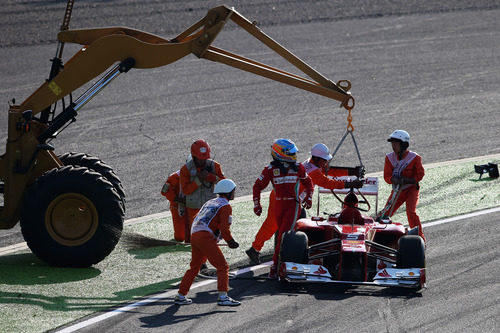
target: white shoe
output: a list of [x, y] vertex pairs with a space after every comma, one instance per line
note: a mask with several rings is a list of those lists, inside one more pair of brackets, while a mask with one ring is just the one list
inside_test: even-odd
[[185, 296], [180, 295], [176, 295], [174, 298], [174, 303], [178, 305], [187, 305], [192, 303], [192, 300], [188, 298]]
[[219, 297], [217, 301], [217, 304], [221, 306], [238, 306], [241, 304], [240, 302], [235, 300], [228, 296], [221, 296], [223, 297]]

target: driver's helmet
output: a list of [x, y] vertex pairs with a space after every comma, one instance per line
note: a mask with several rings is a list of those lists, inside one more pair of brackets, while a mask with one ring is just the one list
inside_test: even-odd
[[344, 207], [349, 207], [353, 208], [358, 207], [358, 205], [359, 201], [357, 197], [353, 192], [350, 192], [345, 196], [344, 201]]
[[298, 149], [294, 143], [294, 142], [288, 139], [281, 138], [276, 140], [275, 140], [271, 148], [271, 154], [273, 159], [285, 162], [296, 162]]
[[361, 214], [356, 208], [350, 207], [346, 207], [342, 209], [342, 210], [339, 217], [339, 223], [344, 224], [353, 224], [362, 225], [364, 224], [364, 220]]

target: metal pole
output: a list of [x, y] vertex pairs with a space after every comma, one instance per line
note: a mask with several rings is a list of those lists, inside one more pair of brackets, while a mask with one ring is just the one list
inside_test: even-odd
[[108, 73], [92, 86], [78, 98], [75, 102], [74, 110], [77, 111], [83, 107], [86, 104], [94, 97], [106, 86], [115, 78], [121, 73], [119, 69], [120, 65], [117, 65], [111, 69]]
[[94, 97], [115, 78], [121, 73], [126, 72], [132, 68], [135, 64], [135, 59], [131, 58], [128, 58], [116, 65], [97, 82], [94, 84], [75, 101], [74, 111], [77, 111], [81, 108], [87, 103]]
[[356, 151], [361, 166], [363, 166], [363, 165], [360, 154], [357, 144], [352, 131], [348, 131], [351, 135]]
[[346, 131], [336, 148], [334, 152], [332, 154], [332, 159], [331, 159], [332, 161], [334, 157], [337, 152], [342, 144], [343, 144], [344, 141], [349, 132], [350, 131]]

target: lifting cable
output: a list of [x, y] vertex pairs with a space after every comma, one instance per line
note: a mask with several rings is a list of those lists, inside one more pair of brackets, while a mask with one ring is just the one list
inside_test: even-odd
[[[332, 153], [332, 157], [330, 161], [333, 159], [348, 135], [350, 135], [353, 141], [354, 146], [359, 160], [360, 166], [364, 168], [358, 146], [353, 133], [354, 131], [354, 127], [352, 123], [352, 109], [354, 108], [355, 104], [354, 98], [351, 96], [340, 105], [348, 111], [346, 132], [344, 134], [335, 149]], [[350, 87], [350, 82], [345, 83], [345, 81], [338, 81], [338, 85], [342, 86], [343, 83], [347, 91]], [[319, 190], [318, 193], [318, 197], [317, 216], [319, 216]], [[357, 193], [360, 193], [359, 189]]]
[[[347, 126], [346, 131], [339, 142], [332, 154], [332, 160], [338, 151], [348, 135], [350, 135], [352, 139], [358, 158], [361, 167], [365, 168], [364, 167], [359, 150], [358, 146], [353, 133], [354, 131], [354, 127], [352, 123], [352, 116], [351, 112], [355, 105], [354, 100], [351, 96], [346, 102], [341, 105], [348, 111], [347, 122]], [[357, 190], [358, 194], [360, 194], [367, 203], [366, 198], [358, 188]], [[318, 193], [318, 201], [317, 214], [319, 217], [319, 190]], [[339, 197], [335, 194], [333, 190], [331, 190], [332, 194], [340, 201], [342, 202]]]
[[[342, 104], [342, 105], [348, 112], [347, 120], [348, 124], [346, 130], [346, 131], [335, 149], [332, 154], [332, 160], [341, 146], [344, 142], [346, 137], [350, 134], [351, 138], [352, 138], [357, 155], [361, 166], [364, 166], [362, 162], [358, 146], [353, 133], [354, 131], [354, 127], [352, 123], [352, 116], [351, 112], [354, 107], [354, 100], [351, 96], [347, 102]], [[349, 101], [352, 101], [352, 104], [349, 103]]]

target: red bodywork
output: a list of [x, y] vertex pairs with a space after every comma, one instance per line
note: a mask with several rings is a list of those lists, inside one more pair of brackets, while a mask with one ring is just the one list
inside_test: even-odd
[[[297, 221], [292, 230], [282, 235], [280, 253], [279, 279], [283, 281], [305, 283], [335, 283], [409, 288], [419, 290], [425, 287], [426, 279], [425, 245], [416, 228], [409, 230], [401, 224], [386, 218], [375, 221], [372, 217], [362, 215], [360, 211], [370, 211], [370, 206], [364, 195], [378, 195], [377, 181], [375, 177], [375, 185], [357, 191], [363, 197], [363, 201], [358, 201], [352, 189], [338, 193], [346, 195], [343, 200], [330, 190], [344, 206], [339, 214], [331, 214], [326, 218], [320, 217], [302, 218]], [[367, 209], [357, 208], [357, 203], [367, 204]], [[317, 212], [319, 213], [319, 197]], [[320, 189], [320, 193], [326, 193]]]
[[[295, 227], [295, 231], [301, 231], [307, 234], [309, 248], [309, 263], [324, 266], [336, 280], [346, 280], [369, 281], [377, 270], [384, 268], [389, 263], [396, 263], [396, 254], [379, 248], [374, 243], [396, 250], [399, 238], [407, 233], [405, 227], [399, 223], [376, 223], [371, 217], [363, 216], [361, 224], [338, 224], [338, 214], [325, 219], [321, 218], [303, 219], [298, 220]], [[324, 243], [332, 240], [332, 245], [315, 247], [315, 245]]]

